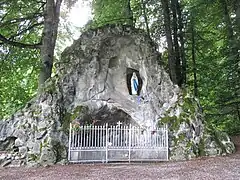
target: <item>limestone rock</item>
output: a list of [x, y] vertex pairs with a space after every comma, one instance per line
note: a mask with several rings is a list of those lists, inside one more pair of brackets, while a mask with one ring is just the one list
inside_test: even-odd
[[22, 161], [20, 160], [13, 160], [10, 165], [9, 163], [7, 166], [10, 167], [20, 167], [22, 163]]
[[[234, 147], [229, 140], [220, 140], [221, 143], [217, 143], [212, 137], [211, 133], [206, 131], [203, 123], [204, 119], [198, 101], [189, 94], [184, 92], [177, 86], [172, 83], [168, 74], [161, 65], [161, 59], [154, 42], [141, 30], [126, 26], [107, 26], [94, 30], [90, 30], [82, 34], [80, 38], [76, 41], [62, 53], [61, 60], [56, 63], [56, 75], [45, 83], [43, 92], [27, 103], [26, 107], [15, 114], [9, 119], [5, 121], [0, 121], [0, 150], [13, 150], [18, 152], [21, 158], [26, 158], [27, 166], [34, 166], [52, 164], [59, 161], [63, 162], [67, 157], [68, 135], [69, 122], [77, 121], [81, 124], [87, 124], [102, 125], [106, 123], [114, 126], [119, 120], [125, 125], [130, 123], [143, 128], [154, 128], [163, 123], [168, 124], [169, 128], [169, 143], [170, 159], [188, 159], [198, 156], [204, 152], [209, 152], [206, 154], [219, 154], [219, 152], [211, 150], [217, 147], [221, 149], [225, 149], [226, 154], [234, 151]], [[137, 95], [132, 95], [131, 88], [131, 77], [135, 71], [139, 83]]]
[[53, 150], [54, 149], [48, 148], [43, 148], [42, 151], [40, 158], [40, 161], [39, 161], [41, 165], [45, 166], [46, 165], [50, 165], [55, 164], [57, 160], [56, 158], [57, 158]]
[[8, 160], [4, 161], [1, 165], [3, 167], [5, 167], [11, 164], [12, 160]]

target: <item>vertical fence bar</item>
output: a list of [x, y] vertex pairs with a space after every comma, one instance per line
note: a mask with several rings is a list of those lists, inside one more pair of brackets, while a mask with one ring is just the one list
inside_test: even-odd
[[122, 134], [123, 129], [123, 125], [120, 129], [120, 144], [119, 145], [121, 149], [122, 147], [122, 140], [123, 134], [122, 136], [123, 132]]
[[[106, 131], [106, 128], [105, 130], [104, 126], [100, 126], [100, 130], [101, 142], [100, 140], [101, 146], [104, 146], [104, 141], [106, 140], [103, 139], [104, 131]], [[105, 136], [105, 138], [106, 138], [106, 137]], [[105, 145], [106, 145], [106, 144], [105, 143]]]
[[125, 126], [125, 130], [124, 134], [125, 134], [124, 146], [127, 147], [128, 147], [129, 139], [129, 135], [127, 131], [127, 126]]
[[101, 147], [100, 143], [101, 139], [100, 132], [100, 126], [98, 126], [97, 129], [97, 133], [98, 137], [97, 142], [97, 147]]
[[94, 135], [93, 126], [90, 126], [90, 137], [89, 135], [90, 143], [90, 148], [92, 148], [94, 143], [93, 144], [94, 140], [93, 142], [94, 138], [93, 140]]
[[106, 123], [106, 164], [108, 161], [108, 123]]
[[165, 127], [166, 137], [165, 136], [166, 142], [166, 154], [167, 152], [166, 157], [167, 161], [168, 159], [168, 125], [166, 123]]
[[164, 147], [163, 142], [163, 138], [165, 134], [163, 133], [165, 133], [164, 128], [163, 128], [161, 132], [161, 133], [160, 139], [161, 147]]
[[68, 157], [68, 161], [71, 161], [71, 146], [72, 138], [71, 140], [72, 136], [71, 137], [72, 131], [71, 133], [72, 129], [72, 125], [70, 122], [69, 135], [69, 144]]
[[89, 126], [87, 124], [86, 128], [86, 132], [87, 140], [87, 147], [89, 148], [90, 143], [90, 139], [89, 136], [90, 138], [89, 133]]
[[83, 127], [83, 145], [86, 149], [86, 144], [85, 131], [85, 124]]
[[85, 126], [85, 130], [86, 138], [85, 136], [86, 140], [86, 147], [89, 148], [89, 126], [87, 125]]
[[98, 146], [97, 146], [97, 142], [99, 138], [98, 133], [98, 126], [94, 127], [96, 128], [95, 131], [96, 136], [95, 139], [96, 140], [95, 143], [95, 147], [100, 147]]
[[82, 127], [81, 125], [79, 130], [80, 138], [80, 148], [81, 150], [84, 146], [83, 145], [83, 134]]
[[102, 143], [101, 145], [102, 139], [102, 135], [101, 130], [102, 132], [101, 127], [100, 125], [99, 127], [99, 136], [100, 134], [99, 139], [99, 146], [102, 147]]
[[[108, 145], [111, 146], [109, 145], [114, 146], [115, 146], [115, 141], [113, 141], [113, 136], [112, 132], [115, 130], [112, 128], [115, 128], [111, 125], [112, 126], [108, 127]], [[110, 143], [111, 143], [111, 144], [110, 145]]]
[[86, 129], [86, 133], [87, 147], [89, 148], [90, 141], [89, 138], [89, 126], [87, 124]]
[[111, 126], [110, 129], [109, 133], [108, 134], [109, 141], [107, 142], [111, 143], [109, 145], [113, 146], [117, 146], [117, 141], [112, 140], [114, 139], [114, 135], [113, 132], [117, 133], [117, 130], [115, 126]]
[[123, 125], [121, 128], [120, 126], [120, 144], [119, 145], [121, 149], [122, 147], [122, 140], [123, 134], [122, 136], [123, 132], [122, 134], [123, 129]]
[[119, 127], [117, 129], [117, 133], [116, 137], [118, 138], [117, 143], [118, 148], [120, 145], [120, 135], [121, 131], [120, 133], [121, 128], [119, 124]]
[[94, 147], [94, 126], [90, 126], [90, 130], [91, 134], [90, 139], [91, 137], [91, 144], [90, 142], [91, 148]]
[[[80, 137], [79, 130], [76, 130], [76, 141], [77, 139], [76, 145], [76, 149], [79, 149], [79, 141]], [[77, 155], [78, 157], [78, 159], [80, 159], [81, 151], [78, 151]]]
[[132, 133], [131, 129], [131, 125], [130, 123], [129, 130], [129, 154], [128, 152], [129, 164], [131, 161], [131, 139]]
[[96, 144], [97, 135], [96, 130], [96, 126], [94, 126], [94, 137], [95, 135], [94, 144], [95, 149], [97, 147]]
[[76, 148], [76, 133], [74, 129], [72, 130], [73, 134], [72, 132], [73, 140], [73, 146], [75, 150]]
[[79, 149], [80, 145], [80, 131], [79, 129], [77, 133], [78, 138], [77, 142], [78, 141], [77, 145], [77, 149]]

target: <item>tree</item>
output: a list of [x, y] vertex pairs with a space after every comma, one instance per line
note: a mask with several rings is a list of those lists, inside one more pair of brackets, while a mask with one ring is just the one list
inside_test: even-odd
[[0, 70], [0, 119], [11, 114], [24, 104], [35, 94], [37, 86], [37, 81], [39, 73], [40, 55], [40, 47], [41, 31], [43, 26], [42, 13], [44, 7], [44, 3], [38, 3], [34, 1], [21, 1], [13, 0], [11, 1], [1, 1], [0, 26], [0, 61], [1, 65]]
[[172, 36], [170, 13], [169, 7], [168, 0], [161, 0], [162, 4], [164, 17], [164, 23], [166, 36], [168, 48], [168, 65], [171, 79], [176, 85], [178, 82], [177, 78], [176, 65], [176, 59], [174, 55], [173, 43]]
[[[185, 56], [184, 37], [184, 27], [182, 11], [181, 3], [177, 0], [173, 0], [169, 1], [165, 0], [161, 0], [161, 3], [159, 4], [153, 0], [149, 2], [149, 6], [152, 10], [147, 17], [156, 19], [150, 26], [149, 31], [151, 31], [152, 36], [155, 41], [159, 42], [163, 41], [163, 35], [165, 34], [166, 37], [167, 47], [168, 68], [170, 76], [173, 82], [181, 87], [182, 85], [186, 83], [186, 60]], [[161, 29], [161, 26], [164, 26], [164, 30]], [[162, 20], [165, 24], [161, 24]], [[155, 15], [157, 11], [158, 12], [157, 16]]]
[[130, 0], [120, 0], [122, 1], [116, 0], [111, 0], [113, 1], [105, 0], [93, 0], [93, 6], [92, 4], [93, 11], [93, 15], [94, 15], [93, 19], [93, 23], [90, 25], [93, 27], [97, 27], [102, 26], [108, 24], [126, 24], [134, 26], [133, 25], [133, 16], [132, 11], [130, 5]]
[[[234, 31], [233, 24], [231, 20], [230, 15], [228, 8], [228, 4], [227, 4], [226, 0], [221, 0], [220, 2], [224, 17], [224, 19], [226, 27], [227, 36], [227, 40], [226, 44], [228, 49], [227, 54], [227, 64], [226, 62], [227, 70], [227, 85], [229, 88], [229, 92], [225, 98], [224, 99], [224, 104], [228, 106], [232, 106], [233, 112], [235, 112], [237, 118], [240, 122], [240, 85], [239, 81], [240, 77], [240, 64], [239, 66], [240, 60], [239, 54], [238, 41], [239, 37], [234, 36]], [[236, 15], [236, 26], [238, 26], [238, 8], [235, 9]], [[240, 30], [240, 29], [237, 28], [236, 34], [238, 34]]]
[[[10, 1], [5, 0], [1, 1], [0, 20], [1, 18], [0, 25], [0, 58], [1, 62], [0, 73], [0, 107], [0, 119], [15, 112], [18, 108], [22, 106], [36, 94], [36, 89], [40, 87], [44, 82], [47, 79], [51, 76], [54, 49], [57, 36], [60, 11], [60, 7], [63, 1], [55, 1], [53, 0], [43, 1], [12, 0]], [[68, 0], [69, 6], [73, 4], [76, 1]]]
[[180, 53], [179, 43], [178, 28], [177, 10], [177, 8], [178, 0], [171, 0], [171, 4], [172, 18], [172, 27], [173, 35], [174, 53], [174, 57], [176, 65], [176, 85], [177, 83], [180, 87], [181, 86], [182, 80], [181, 64]]
[[39, 87], [44, 84], [44, 83], [47, 79], [51, 77], [52, 70], [53, 64], [54, 50], [56, 42], [57, 37], [59, 20], [60, 14], [60, 9], [62, 2], [62, 0], [56, 0], [56, 2], [53, 0], [47, 0], [46, 3], [44, 13], [44, 26], [42, 35], [41, 54], [41, 66], [39, 80]]
[[150, 38], [150, 33], [148, 20], [147, 13], [146, 2], [143, 1], [145, 0], [141, 0], [142, 9], [142, 13], [144, 18], [146, 28], [147, 34]]
[[176, 1], [176, 8], [178, 20], [178, 28], [179, 34], [178, 32], [180, 47], [180, 56], [179, 54], [180, 60], [180, 65], [179, 65], [181, 68], [181, 78], [179, 84], [182, 85], [186, 85], [187, 81], [187, 67], [185, 47], [184, 26], [182, 10], [182, 5], [178, 2], [180, 1]]
[[192, 16], [190, 24], [191, 28], [191, 43], [192, 41], [191, 49], [192, 65], [193, 69], [192, 67], [193, 71], [193, 79], [194, 77], [193, 81], [194, 83], [193, 82], [194, 86], [193, 84], [194, 88], [194, 96], [197, 97], [198, 97], [198, 90], [197, 75], [196, 55], [196, 51], [195, 47], [196, 48], [195, 38], [196, 34], [195, 36], [194, 22], [194, 18]]
[[[41, 60], [39, 80], [39, 89], [47, 79], [51, 77], [51, 75], [53, 64], [54, 49], [56, 43], [58, 28], [60, 13], [60, 9], [62, 4], [62, 0], [52, 0], [38, 1], [16, 0], [11, 1], [3, 1], [2, 4], [3, 10], [1, 16], [1, 28], [0, 38], [1, 44], [9, 45], [8, 48], [15, 47], [33, 49], [40, 49], [40, 56]], [[68, 0], [67, 3], [73, 5], [76, 0]], [[29, 37], [34, 35], [32, 34], [36, 34], [34, 40], [27, 38]], [[18, 12], [20, 8], [22, 11]], [[38, 34], [42, 31], [41, 35]]]
[[[240, 124], [238, 112], [239, 100], [239, 81], [238, 68], [239, 56], [236, 50], [236, 48], [238, 41], [237, 16], [235, 16], [237, 8], [233, 5], [235, 1], [216, 0], [212, 1], [201, 1], [196, 0], [195, 2], [186, 1], [185, 10], [189, 14], [188, 19], [188, 23], [186, 31], [187, 36], [186, 47], [186, 56], [189, 60], [195, 53], [195, 63], [188, 62], [189, 70], [188, 80], [189, 88], [193, 90], [196, 89], [194, 83], [197, 77], [197, 82], [198, 96], [204, 108], [207, 120], [219, 128], [223, 128], [231, 133], [239, 131]], [[192, 44], [195, 44], [195, 52], [192, 53]], [[190, 15], [194, 15], [194, 19], [190, 16]], [[191, 32], [195, 32], [193, 37]], [[195, 28], [191, 28], [193, 24]]]

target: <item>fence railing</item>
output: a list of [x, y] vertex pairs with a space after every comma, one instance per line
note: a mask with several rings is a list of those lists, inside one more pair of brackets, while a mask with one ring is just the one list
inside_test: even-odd
[[161, 161], [168, 160], [168, 129], [166, 125], [162, 127], [154, 129], [144, 129], [140, 127], [130, 126], [108, 126], [108, 123], [104, 126], [75, 126], [70, 123], [69, 141], [69, 145], [68, 160], [71, 162], [98, 162], [121, 161]]

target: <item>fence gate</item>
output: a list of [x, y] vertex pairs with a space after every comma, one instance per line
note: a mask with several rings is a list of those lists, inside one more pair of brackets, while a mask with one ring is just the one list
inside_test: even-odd
[[130, 126], [108, 126], [108, 123], [104, 126], [77, 126], [70, 124], [69, 141], [69, 147], [68, 158], [69, 162], [105, 162], [136, 161], [161, 161], [168, 160], [168, 130], [166, 126], [152, 130], [148, 129], [143, 129], [139, 127]]

